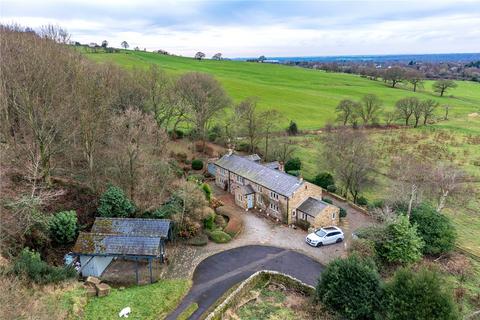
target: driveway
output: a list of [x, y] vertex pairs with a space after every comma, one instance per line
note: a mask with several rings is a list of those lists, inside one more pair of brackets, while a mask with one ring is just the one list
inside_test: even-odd
[[244, 280], [254, 273], [261, 270], [271, 270], [281, 272], [292, 276], [308, 284], [315, 286], [319, 275], [323, 268], [321, 264], [315, 260], [303, 254], [294, 251], [276, 247], [252, 245], [232, 249], [218, 253], [203, 260], [197, 267], [193, 275], [193, 285], [189, 292], [174, 312], [167, 317], [168, 320], [173, 320], [177, 318], [180, 313], [193, 303], [197, 302], [198, 308], [195, 312], [189, 319], [197, 319], [229, 289], [236, 284]]

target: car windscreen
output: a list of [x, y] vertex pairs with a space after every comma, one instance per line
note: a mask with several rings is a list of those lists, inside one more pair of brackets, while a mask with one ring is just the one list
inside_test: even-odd
[[326, 232], [322, 230], [318, 230], [314, 233], [320, 237], [324, 237], [326, 234]]

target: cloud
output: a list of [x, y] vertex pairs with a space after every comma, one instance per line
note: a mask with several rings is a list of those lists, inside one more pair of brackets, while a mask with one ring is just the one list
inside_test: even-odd
[[160, 48], [174, 53], [191, 56], [200, 50], [210, 56], [219, 51], [230, 57], [267, 55], [278, 56], [410, 53], [460, 52], [480, 52], [480, 10], [474, 1], [455, 2], [426, 0], [420, 3], [411, 1], [281, 1], [160, 1], [143, 1], [139, 3], [123, 0], [94, 1], [90, 0], [62, 2], [58, 1], [21, 1], [3, 0], [0, 9], [2, 13], [1, 21], [5, 23], [15, 22], [34, 27], [51, 23], [60, 25], [68, 29], [74, 39], [83, 43], [100, 42], [106, 38], [112, 46], [119, 46], [124, 39], [133, 47], [137, 46], [151, 50]]

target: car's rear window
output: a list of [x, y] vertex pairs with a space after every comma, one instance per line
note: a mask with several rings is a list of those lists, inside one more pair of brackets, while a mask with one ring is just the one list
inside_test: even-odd
[[320, 237], [324, 237], [326, 234], [327, 233], [322, 230], [318, 230], [314, 233]]

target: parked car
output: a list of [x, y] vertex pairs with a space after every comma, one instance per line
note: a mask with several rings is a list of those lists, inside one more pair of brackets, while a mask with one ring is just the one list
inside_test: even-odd
[[318, 229], [311, 233], [307, 235], [306, 240], [307, 244], [316, 247], [324, 245], [342, 242], [344, 239], [344, 234], [342, 230], [337, 227], [333, 226], [331, 227], [327, 227]]

